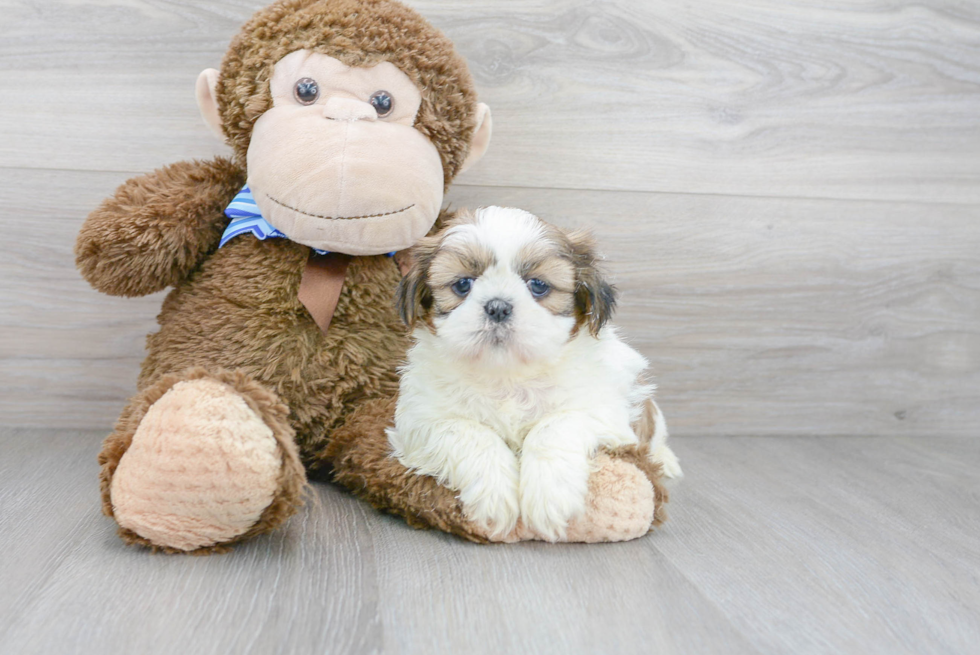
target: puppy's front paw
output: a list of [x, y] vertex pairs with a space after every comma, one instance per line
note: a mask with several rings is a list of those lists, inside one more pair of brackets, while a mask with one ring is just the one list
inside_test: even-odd
[[548, 460], [533, 458], [522, 459], [520, 499], [522, 520], [530, 529], [543, 539], [553, 542], [565, 539], [569, 521], [585, 512], [586, 505], [586, 497], [588, 490], [588, 471], [587, 467], [580, 471], [568, 466], [562, 466], [562, 460]]
[[459, 495], [465, 515], [485, 532], [490, 540], [498, 540], [513, 531], [520, 516], [517, 475], [515, 470], [512, 475], [502, 476], [495, 480], [483, 479], [462, 489]]

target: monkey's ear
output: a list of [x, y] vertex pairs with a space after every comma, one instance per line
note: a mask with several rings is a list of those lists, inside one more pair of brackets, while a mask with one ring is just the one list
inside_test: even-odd
[[425, 239], [410, 250], [411, 265], [408, 271], [401, 280], [396, 291], [396, 306], [402, 320], [409, 328], [413, 328], [419, 320], [427, 320], [434, 301], [428, 282], [429, 267], [438, 247], [438, 240], [430, 239]]
[[469, 154], [459, 169], [458, 173], [464, 172], [478, 162], [486, 152], [489, 146], [492, 130], [492, 119], [489, 107], [483, 103], [479, 103], [477, 108], [476, 117], [476, 126], [470, 144]]
[[197, 80], [195, 94], [200, 112], [205, 122], [216, 136], [224, 142], [226, 138], [222, 128], [222, 123], [218, 109], [217, 96], [217, 85], [219, 77], [219, 71], [212, 68], [202, 71]]
[[602, 327], [611, 319], [615, 308], [617, 292], [613, 286], [606, 282], [603, 272], [599, 269], [597, 261], [599, 257], [595, 248], [595, 241], [591, 233], [584, 231], [577, 231], [568, 234], [576, 270], [576, 287], [574, 295], [576, 317], [579, 325], [586, 324], [592, 336], [597, 336]]

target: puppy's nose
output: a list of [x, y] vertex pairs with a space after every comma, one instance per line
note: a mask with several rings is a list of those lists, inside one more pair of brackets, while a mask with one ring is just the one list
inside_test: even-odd
[[508, 320], [513, 310], [513, 306], [508, 302], [499, 298], [494, 298], [486, 303], [484, 309], [490, 320], [497, 323], [501, 323]]

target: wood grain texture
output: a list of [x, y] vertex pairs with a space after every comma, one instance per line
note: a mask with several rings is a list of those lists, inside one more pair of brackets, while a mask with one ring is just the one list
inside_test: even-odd
[[101, 435], [96, 433], [0, 429], [0, 542], [5, 556], [0, 559], [0, 652], [9, 653], [380, 653], [484, 652], [662, 654], [684, 653], [893, 655], [972, 652], [980, 637], [976, 608], [980, 605], [980, 524], [975, 503], [980, 489], [980, 439], [824, 438], [775, 439], [691, 437], [674, 441], [688, 475], [674, 495], [666, 528], [635, 542], [597, 546], [526, 544], [487, 547], [462, 542], [443, 534], [415, 531], [393, 518], [380, 515], [337, 489], [317, 484], [312, 503], [280, 531], [214, 557], [155, 556], [120, 544], [110, 520], [98, 514], [95, 455]]
[[955, 0], [824, 0], [803, 4], [770, 0], [636, 1], [492, 0], [411, 2], [456, 41], [494, 113], [495, 136], [488, 155], [449, 195], [454, 205], [518, 205], [562, 225], [594, 226], [623, 295], [617, 323], [651, 362], [687, 477], [674, 496], [666, 529], [633, 543], [599, 546], [475, 546], [441, 534], [414, 531], [330, 486], [315, 486], [310, 504], [281, 531], [250, 541], [225, 557], [158, 557], [120, 544], [111, 521], [98, 513], [97, 447], [130, 394], [163, 294], [128, 300], [97, 295], [74, 272], [72, 245], [84, 216], [128, 177], [175, 161], [227, 152], [205, 129], [192, 99], [198, 71], [218, 64], [232, 34], [264, 0], [0, 0], [0, 422], [0, 436], [0, 653], [429, 653], [436, 652], [809, 654], [972, 654], [980, 640], [980, 516], [980, 7]]
[[[745, 1], [569, 2], [562, 0], [479, 0], [460, 5], [420, 0], [411, 3], [448, 34], [471, 64], [480, 92], [494, 110], [494, 143], [485, 161], [462, 179], [466, 184], [950, 202], [980, 202], [980, 6], [943, 0], [914, 3], [889, 0], [824, 0], [804, 5], [768, 0]], [[0, 167], [144, 172], [178, 159], [207, 156], [223, 149], [204, 128], [193, 102], [194, 81], [201, 69], [218, 65], [230, 37], [261, 2], [238, 0], [58, 0], [2, 0], [0, 13]]]
[[[629, 338], [651, 361], [665, 413], [676, 434], [833, 434], [976, 435], [980, 406], [980, 213], [973, 206], [480, 187], [456, 187], [448, 199], [457, 206], [506, 205], [523, 207], [559, 224], [594, 227], [622, 296], [617, 320]], [[146, 334], [153, 330], [163, 294], [137, 299], [110, 298], [90, 290], [74, 269], [71, 247], [84, 215], [127, 176], [123, 173], [61, 172], [52, 186], [49, 171], [5, 171], [8, 186], [0, 187], [0, 228], [8, 237], [0, 263], [0, 326], [0, 414], [9, 426], [109, 427], [133, 389]]]

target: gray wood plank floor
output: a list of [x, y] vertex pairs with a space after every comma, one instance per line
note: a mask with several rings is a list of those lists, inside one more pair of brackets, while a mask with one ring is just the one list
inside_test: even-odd
[[494, 115], [496, 132], [487, 158], [459, 179], [448, 199], [457, 205], [508, 204], [527, 208], [554, 222], [595, 227], [623, 296], [618, 321], [651, 362], [688, 476], [675, 494], [664, 530], [628, 544], [475, 546], [442, 534], [414, 531], [328, 485], [315, 486], [308, 506], [284, 529], [214, 558], [168, 557], [122, 546], [111, 521], [99, 514], [95, 457], [100, 439], [130, 394], [162, 296], [128, 300], [97, 295], [75, 273], [70, 248], [84, 216], [126, 178], [178, 160], [228, 153], [203, 127], [192, 97], [198, 71], [218, 64], [232, 34], [263, 0], [0, 0], [0, 320], [0, 426], [0, 443], [0, 654], [112, 653], [721, 653], [972, 654], [980, 652], [980, 90], [980, 4], [955, 0], [729, 1], [410, 0], [457, 43]]
[[444, 652], [611, 653], [835, 653], [874, 654], [975, 653], [980, 642], [980, 439], [688, 437], [674, 442], [689, 474], [671, 501], [671, 519], [663, 530], [631, 543], [596, 546], [531, 544], [478, 547], [439, 533], [415, 531], [326, 484], [314, 486], [313, 501], [281, 531], [240, 546], [228, 555], [201, 558], [157, 555], [121, 545], [110, 520], [97, 513], [96, 453], [101, 434], [87, 431], [0, 430], [0, 653], [421, 653]]

